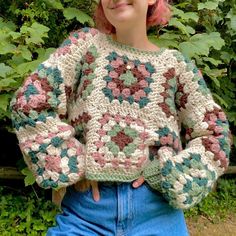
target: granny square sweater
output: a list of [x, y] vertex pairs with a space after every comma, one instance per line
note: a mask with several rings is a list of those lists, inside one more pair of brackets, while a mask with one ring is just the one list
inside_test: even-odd
[[[142, 175], [151, 187], [161, 192], [166, 199], [174, 208], [188, 208], [197, 203], [208, 194], [218, 177], [223, 174], [228, 165], [230, 149], [229, 126], [225, 115], [220, 106], [215, 103], [200, 72], [193, 63], [176, 50], [162, 48], [158, 51], [145, 51], [133, 48], [113, 41], [111, 36], [106, 35], [93, 28], [84, 28], [70, 34], [69, 38], [64, 41], [62, 45], [25, 80], [23, 86], [18, 89], [11, 103], [13, 123], [25, 161], [30, 169], [35, 175], [37, 183], [44, 188], [59, 188], [71, 185], [85, 178], [90, 180], [131, 182]], [[180, 130], [185, 136], [184, 149], [180, 137]]]

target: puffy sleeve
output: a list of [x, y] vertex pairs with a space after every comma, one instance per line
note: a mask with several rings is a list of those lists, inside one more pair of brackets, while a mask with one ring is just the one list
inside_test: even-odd
[[176, 77], [177, 81], [176, 101], [176, 107], [180, 123], [182, 126], [185, 134], [186, 146], [183, 150], [176, 154], [172, 148], [165, 146], [160, 147], [156, 158], [144, 169], [144, 177], [151, 187], [163, 193], [163, 195], [169, 203], [171, 205], [176, 208], [180, 208], [184, 209], [189, 208], [200, 202], [211, 190], [219, 176], [223, 174], [229, 164], [230, 146], [230, 136], [229, 125], [225, 114], [219, 105], [215, 103], [209, 90], [206, 85], [201, 73], [194, 63], [187, 59], [179, 53], [177, 53]]
[[80, 67], [79, 62], [83, 53], [96, 35], [96, 30], [88, 28], [84, 28], [71, 34], [54, 53], [50, 55], [49, 59], [40, 64], [36, 70], [31, 75], [27, 77], [22, 86], [16, 92], [11, 102], [12, 119], [14, 127], [25, 162], [36, 177], [36, 181], [42, 188], [52, 188], [56, 189], [73, 184], [84, 177], [84, 166], [85, 146], [78, 141], [74, 136], [75, 130], [66, 120], [68, 113], [68, 104], [72, 98], [74, 85], [79, 82], [77, 76], [80, 72]]

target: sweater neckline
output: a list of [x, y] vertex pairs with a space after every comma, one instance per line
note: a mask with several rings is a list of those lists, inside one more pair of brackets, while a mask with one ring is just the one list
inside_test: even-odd
[[124, 50], [132, 53], [136, 53], [144, 55], [156, 55], [156, 56], [161, 54], [168, 48], [160, 47], [159, 50], [152, 51], [150, 50], [145, 50], [133, 47], [119, 42], [112, 39], [112, 36], [108, 34], [104, 34], [105, 36], [105, 38], [108, 43], [109, 44], [116, 47], [116, 48]]

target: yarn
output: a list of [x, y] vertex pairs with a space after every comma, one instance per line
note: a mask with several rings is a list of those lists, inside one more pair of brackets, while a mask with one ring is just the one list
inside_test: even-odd
[[[100, 181], [112, 181], [129, 182], [143, 175], [148, 184], [153, 188], [161, 192], [171, 205], [177, 208], [189, 208], [197, 203], [208, 194], [218, 177], [223, 174], [229, 163], [230, 146], [229, 135], [229, 125], [226, 117], [220, 106], [215, 103], [201, 73], [194, 63], [177, 51], [163, 48], [158, 51], [145, 51], [114, 42], [107, 36], [92, 28], [84, 28], [71, 34], [49, 59], [39, 65], [38, 69], [30, 75], [16, 93], [11, 103], [13, 124], [26, 162], [36, 177], [37, 183], [44, 188], [58, 188], [65, 187], [85, 178]], [[181, 123], [185, 131], [186, 147], [182, 150], [180, 135]]]

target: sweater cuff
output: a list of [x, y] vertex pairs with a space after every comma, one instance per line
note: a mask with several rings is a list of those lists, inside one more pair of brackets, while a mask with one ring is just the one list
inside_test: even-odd
[[157, 157], [152, 161], [148, 164], [144, 170], [143, 175], [145, 180], [152, 188], [161, 192], [162, 192], [163, 178], [162, 168], [161, 167], [166, 161], [170, 160], [174, 153], [173, 154], [173, 149], [165, 146], [164, 146], [160, 148], [157, 153]]
[[156, 190], [160, 191], [161, 189], [161, 178], [160, 163], [158, 159], [155, 159], [147, 165], [143, 172], [143, 175], [145, 180], [150, 186], [151, 187]]

